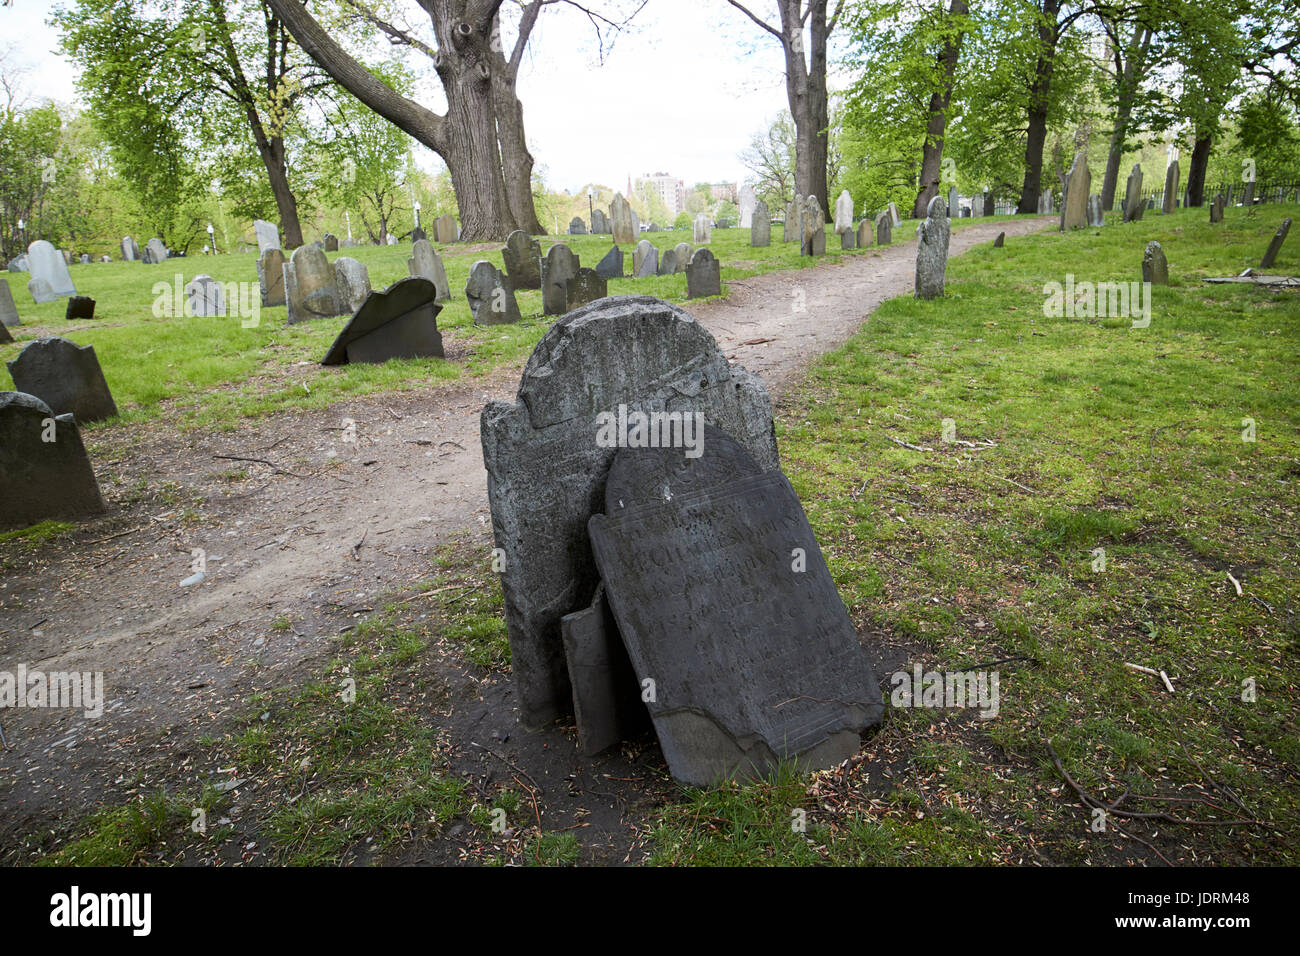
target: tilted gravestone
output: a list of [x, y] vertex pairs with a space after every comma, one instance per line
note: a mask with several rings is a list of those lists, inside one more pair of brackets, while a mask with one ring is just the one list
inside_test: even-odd
[[495, 541], [504, 551], [502, 582], [513, 672], [524, 726], [537, 729], [571, 710], [571, 693], [560, 630], [562, 616], [589, 606], [598, 581], [586, 523], [602, 507], [600, 495], [616, 448], [598, 440], [601, 425], [626, 412], [702, 412], [704, 420], [733, 434], [768, 469], [778, 466], [770, 400], [759, 378], [730, 364], [710, 333], [680, 307], [646, 296], [613, 296], [572, 311], [548, 330], [526, 364], [516, 402], [492, 402], [482, 410], [481, 433]]
[[895, 203], [891, 202], [888, 206], [888, 211], [890, 215], [892, 229], [902, 226], [902, 220]]
[[255, 220], [253, 224], [258, 247], [259, 257], [263, 255], [270, 249], [282, 249], [280, 240], [278, 227], [274, 224], [263, 220]]
[[543, 312], [547, 315], [564, 315], [571, 307], [569, 303], [569, 282], [577, 273], [580, 267], [579, 257], [564, 243], [557, 243], [549, 248], [546, 256], [542, 261], [542, 286]]
[[1155, 285], [1168, 285], [1169, 280], [1167, 260], [1159, 241], [1151, 241], [1146, 246], [1142, 263], [1142, 273], [1143, 281]]
[[1067, 177], [1060, 218], [1060, 231], [1064, 231], [1086, 227], [1088, 223], [1087, 218], [1087, 205], [1091, 181], [1091, 175], [1087, 163], [1086, 153], [1082, 151], [1076, 154]]
[[436, 291], [436, 301], [442, 303], [450, 300], [450, 288], [444, 265], [433, 246], [427, 239], [420, 239], [413, 242], [412, 254], [408, 261], [409, 275], [422, 277], [432, 282]]
[[623, 264], [624, 256], [623, 251], [616, 246], [610, 249], [597, 265], [595, 271], [602, 277], [607, 279], [614, 278], [623, 278]]
[[32, 279], [42, 279], [47, 283], [53, 296], [57, 298], [75, 295], [77, 291], [72, 281], [66, 260], [52, 244], [44, 240], [37, 240], [30, 244], [27, 253], [28, 269]]
[[693, 221], [693, 233], [692, 242], [698, 244], [711, 242], [712, 225], [708, 214], [704, 212], [700, 212], [695, 217]]
[[1096, 194], [1092, 194], [1088, 196], [1087, 205], [1087, 217], [1088, 225], [1094, 227], [1100, 227], [1105, 225], [1104, 214], [1100, 196]]
[[877, 245], [883, 246], [891, 244], [892, 240], [892, 225], [888, 211], [879, 214], [876, 218], [876, 241]]
[[335, 283], [341, 314], [354, 314], [372, 293], [372, 289], [367, 267], [354, 258], [340, 256], [333, 264]]
[[262, 307], [286, 306], [284, 277], [285, 271], [285, 259], [282, 249], [274, 248], [262, 253], [258, 261], [257, 267]]
[[186, 297], [189, 315], [198, 317], [227, 316], [227, 305], [223, 286], [209, 275], [199, 274], [185, 286], [184, 292]]
[[721, 295], [720, 263], [708, 248], [700, 248], [693, 253], [687, 268], [687, 299]]
[[435, 320], [442, 307], [435, 302], [436, 286], [424, 276], [413, 276], [399, 280], [382, 292], [372, 292], [342, 330], [320, 364], [328, 366], [355, 363], [380, 363], [393, 359], [444, 357], [442, 338]]
[[69, 298], [65, 316], [65, 321], [89, 320], [94, 318], [96, 303], [93, 298], [86, 296], [73, 296]]
[[1123, 221], [1127, 222], [1140, 220], [1145, 210], [1142, 198], [1142, 188], [1143, 174], [1140, 164], [1135, 164], [1126, 181], [1126, 189], [1123, 204]]
[[[594, 515], [588, 525], [595, 560], [638, 686], [653, 680], [654, 693], [646, 703], [672, 776], [682, 783], [706, 787], [734, 778], [761, 778], [792, 761], [805, 769], [825, 769], [852, 757], [861, 748], [860, 733], [882, 719], [881, 691], [794, 489], [778, 469], [767, 469], [722, 429], [706, 426], [700, 455], [692, 457], [680, 448], [625, 448], [615, 456], [605, 488], [605, 514]], [[795, 571], [791, 554], [803, 555], [804, 567]]]
[[570, 235], [583, 235], [587, 234], [587, 230], [585, 222], [579, 217], [574, 217], [571, 221], [569, 225], [568, 231]]
[[1000, 248], [1004, 246], [1005, 232], [1000, 232], [993, 242], [993, 247]]
[[800, 221], [801, 209], [800, 199], [796, 196], [786, 207], [782, 235], [782, 242], [796, 242], [801, 241], [801, 225]]
[[480, 326], [515, 323], [522, 319], [511, 285], [499, 270], [486, 260], [478, 260], [472, 267], [466, 284], [466, 294], [473, 316], [474, 324]]
[[690, 257], [693, 251], [691, 244], [686, 242], [681, 242], [674, 246], [673, 252], [675, 253], [675, 268], [677, 273], [684, 273], [689, 262]]
[[573, 276], [567, 280], [566, 287], [567, 311], [572, 311], [598, 299], [604, 298], [608, 295], [607, 290], [607, 281], [592, 269], [586, 268], [579, 268]]
[[294, 324], [319, 318], [336, 316], [352, 312], [339, 294], [334, 270], [329, 263], [323, 250], [313, 244], [299, 247], [283, 266], [284, 284], [289, 323]]
[[33, 278], [27, 284], [27, 289], [37, 304], [44, 304], [50, 302], [56, 301], [58, 297], [54, 293], [48, 281], [42, 278]]
[[74, 416], [68, 414], [58, 415], [39, 397], [23, 392], [0, 392], [0, 473], [6, 480], [0, 498], [0, 529], [21, 528], [52, 519], [74, 519], [100, 514], [105, 507]]
[[675, 248], [664, 251], [656, 273], [659, 276], [663, 276], [676, 274], [677, 270], [677, 261]]
[[508, 236], [506, 245], [502, 251], [506, 272], [509, 277], [512, 289], [541, 289], [540, 260], [542, 255], [539, 241], [522, 230], [515, 230]]
[[328, 233], [323, 237], [323, 246], [325, 251], [330, 252], [336, 252], [339, 248], [339, 240], [335, 235]]
[[121, 245], [122, 257], [123, 261], [136, 261], [141, 257], [139, 246], [131, 235], [122, 238]]
[[1226, 200], [1223, 194], [1219, 193], [1215, 197], [1210, 206], [1210, 222], [1215, 223], [1222, 222], [1226, 204]]
[[150, 239], [147, 243], [141, 259], [142, 263], [147, 265], [154, 264], [160, 264], [166, 261], [169, 255], [167, 248], [161, 239], [155, 237]]
[[1174, 212], [1177, 207], [1177, 200], [1180, 176], [1180, 170], [1178, 161], [1174, 160], [1167, 167], [1164, 193], [1162, 201], [1162, 214], [1168, 214]]
[[751, 232], [750, 243], [751, 247], [769, 247], [771, 242], [771, 216], [766, 202], [762, 200], [757, 200], [752, 211], [750, 226]]
[[836, 201], [834, 215], [834, 228], [837, 233], [841, 234], [853, 228], [853, 216], [854, 206], [852, 198], [848, 191], [844, 189]]
[[82, 424], [116, 416], [118, 411], [92, 346], [79, 346], [64, 338], [50, 337], [33, 340], [7, 366], [17, 390], [33, 395], [45, 402], [58, 415], [70, 413]]
[[0, 325], [9, 326], [17, 326], [21, 323], [9, 284], [5, 282], [0, 282]]
[[867, 248], [874, 245], [874, 233], [872, 221], [867, 217], [858, 224], [856, 244], [858, 248]]
[[933, 197], [927, 207], [927, 216], [917, 228], [917, 252], [915, 274], [914, 297], [922, 299], [931, 299], [943, 295], [951, 229], [946, 206], [942, 197]]
[[460, 228], [454, 216], [445, 214], [436, 219], [434, 225], [434, 235], [437, 242], [444, 244], [448, 244], [459, 240], [460, 234]]
[[636, 245], [633, 255], [633, 277], [640, 278], [655, 276], [658, 272], [658, 249], [648, 240], [641, 240]]
[[1289, 232], [1292, 221], [1290, 217], [1284, 219], [1271, 241], [1261, 261], [1260, 268], [1270, 268], [1274, 263]]
[[639, 222], [628, 201], [621, 194], [617, 194], [611, 202], [610, 213], [610, 223], [615, 244], [635, 243], [638, 239], [639, 233]]

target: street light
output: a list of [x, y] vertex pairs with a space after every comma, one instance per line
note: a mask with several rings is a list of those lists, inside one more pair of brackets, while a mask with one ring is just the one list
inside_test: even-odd
[[207, 226], [207, 231], [209, 235], [213, 255], [216, 253], [215, 236], [215, 230], [213, 225], [210, 221]]
[[592, 231], [594, 231], [594, 222], [593, 190], [590, 187], [587, 191], [587, 195], [589, 200], [589, 222], [592, 226]]
[[415, 228], [420, 228], [420, 212], [422, 208], [421, 204], [418, 200], [414, 202], [413, 210], [414, 209]]

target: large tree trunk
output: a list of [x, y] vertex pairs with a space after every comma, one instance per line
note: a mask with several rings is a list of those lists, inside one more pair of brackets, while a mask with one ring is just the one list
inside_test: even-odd
[[533, 156], [527, 146], [522, 105], [517, 93], [518, 68], [521, 56], [541, 7], [540, 3], [535, 2], [525, 8], [514, 55], [507, 62], [499, 41], [499, 19], [493, 22], [494, 39], [492, 47], [495, 53], [492, 76], [495, 108], [505, 190], [511, 214], [517, 227], [533, 235], [545, 235], [546, 231], [537, 218], [532, 191]]
[[[1151, 27], [1135, 26], [1133, 41], [1127, 51], [1114, 50], [1117, 89], [1116, 118], [1110, 141], [1100, 198], [1102, 209], [1112, 209], [1126, 142], [1131, 123], [1132, 112], [1138, 86], [1147, 71], [1147, 57], [1153, 34]], [[1113, 31], [1116, 38], [1121, 34], [1118, 25]]]
[[292, 250], [304, 244], [296, 199], [289, 185], [284, 143], [282, 138], [276, 137], [264, 145], [259, 144], [259, 152], [265, 166], [273, 196], [276, 202], [286, 246]]
[[[930, 100], [925, 139], [923, 143], [919, 190], [913, 208], [913, 218], [924, 219], [930, 202], [939, 192], [947, 116], [955, 81], [956, 69], [964, 36], [964, 30], [948, 36], [938, 56], [938, 65], [940, 72], [940, 88], [933, 92]], [[964, 16], [969, 8], [967, 0], [951, 0], [949, 17]]]
[[1203, 206], [1208, 162], [1212, 151], [1213, 141], [1212, 133], [1198, 131], [1192, 153], [1187, 183], [1187, 201], [1189, 206], [1198, 207]]
[[1046, 140], [1050, 93], [1057, 36], [1057, 16], [1062, 0], [1045, 0], [1037, 30], [1039, 44], [1034, 76], [1030, 89], [1027, 112], [1025, 171], [1017, 212], [1023, 214], [1036, 213], [1041, 190], [1043, 151]]

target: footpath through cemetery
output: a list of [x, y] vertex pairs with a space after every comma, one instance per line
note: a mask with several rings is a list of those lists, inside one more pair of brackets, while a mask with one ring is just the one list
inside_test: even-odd
[[[6, 865], [579, 864], [1139, 866], [1293, 864], [1300, 816], [1295, 534], [1300, 266], [1289, 230], [1300, 205], [1300, 154], [1256, 148], [1261, 115], [1300, 136], [1296, 112], [1245, 81], [1217, 104], [1233, 124], [1208, 143], [1137, 110], [1114, 139], [1098, 76], [1061, 70], [1098, 102], [1028, 133], [959, 128], [944, 111], [982, 108], [980, 67], [957, 45], [948, 61], [858, 3], [852, 29], [888, 33], [961, 77], [942, 90], [886, 97], [856, 80], [828, 120], [799, 113], [806, 91], [735, 154], [745, 176], [697, 185], [665, 172], [557, 188], [504, 118], [521, 58], [498, 52], [503, 34], [524, 45], [545, 4], [499, 13], [419, 44], [392, 25], [381, 33], [448, 83], [446, 117], [409, 98], [406, 68], [360, 64], [364, 43], [295, 0], [266, 0], [287, 57], [341, 97], [323, 104], [329, 135], [294, 101], [289, 138], [261, 135], [252, 172], [198, 165], [184, 137], [110, 124], [113, 101], [153, 109], [103, 73], [100, 25], [87, 3], [53, 17], [93, 128], [50, 126], [104, 142], [93, 176], [73, 164], [73, 133], [21, 209], [0, 195], [0, 707], [0, 858]], [[125, 161], [144, 138], [176, 152], [168, 187]], [[933, 102], [929, 118], [895, 138], [879, 131], [890, 102]], [[236, 157], [212, 120], [185, 113], [225, 163]], [[483, 43], [482, 84], [446, 81]], [[465, 115], [495, 115], [486, 164]], [[843, 41], [875, 68], [876, 47], [846, 32]], [[998, 30], [980, 9], [960, 30]]]

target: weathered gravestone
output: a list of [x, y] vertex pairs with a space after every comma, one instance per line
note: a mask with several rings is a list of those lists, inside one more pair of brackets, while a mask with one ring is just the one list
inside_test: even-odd
[[[605, 489], [605, 513], [591, 518], [588, 531], [608, 602], [632, 664], [637, 685], [653, 679], [655, 692], [647, 705], [671, 773], [680, 782], [705, 787], [735, 778], [761, 778], [791, 761], [806, 769], [827, 769], [853, 756], [860, 748], [860, 733], [880, 721], [884, 710], [879, 686], [794, 489], [778, 469], [766, 469], [720, 428], [704, 426], [702, 454], [692, 458], [680, 448], [625, 448], [614, 458]], [[802, 555], [803, 569], [793, 570], [791, 553]]]
[[342, 330], [320, 364], [328, 366], [355, 363], [381, 363], [391, 359], [444, 357], [442, 338], [435, 320], [442, 307], [435, 302], [436, 290], [434, 283], [420, 275], [399, 280], [382, 292], [372, 292]]
[[1271, 241], [1261, 261], [1260, 268], [1268, 268], [1273, 265], [1289, 232], [1292, 221], [1290, 217], [1284, 219]]
[[1051, 214], [1054, 210], [1054, 197], [1050, 188], [1042, 191], [1039, 198], [1038, 205], [1038, 213], [1043, 214]]
[[1167, 261], [1159, 241], [1151, 241], [1146, 246], [1142, 263], [1142, 273], [1143, 281], [1155, 285], [1168, 285], [1169, 278]]
[[450, 300], [450, 288], [444, 265], [433, 246], [427, 239], [419, 239], [414, 242], [411, 256], [408, 260], [409, 275], [422, 277], [433, 283], [436, 291], [436, 301], [442, 303]]
[[355, 313], [372, 293], [372, 289], [367, 267], [354, 258], [340, 256], [333, 264], [334, 275], [340, 313], [345, 315]]
[[951, 227], [945, 204], [941, 197], [937, 196], [931, 199], [927, 207], [927, 216], [917, 228], [917, 251], [915, 273], [914, 297], [924, 299], [931, 299], [943, 295]]
[[669, 249], [664, 251], [656, 274], [660, 276], [673, 275], [678, 271], [676, 253], [675, 249]]
[[522, 230], [515, 230], [508, 237], [502, 253], [505, 266], [512, 288], [516, 290], [541, 288], [540, 261], [542, 255], [539, 241], [533, 238]]
[[686, 269], [693, 250], [691, 244], [686, 242], [682, 242], [675, 245], [673, 251], [675, 254], [675, 269], [677, 273], [684, 273]]
[[782, 242], [796, 242], [801, 241], [801, 234], [802, 228], [800, 220], [801, 212], [801, 200], [796, 196], [786, 207], [782, 230]]
[[579, 257], [564, 243], [557, 243], [549, 248], [547, 254], [542, 263], [542, 294], [544, 315], [563, 315], [571, 308], [569, 304], [569, 282], [577, 273], [580, 267]]
[[890, 217], [892, 229], [902, 226], [902, 220], [895, 203], [891, 202], [888, 206], [888, 210]]
[[321, 318], [351, 313], [339, 293], [334, 269], [330, 265], [323, 250], [311, 244], [297, 248], [283, 267], [285, 293], [288, 315], [287, 319], [290, 324]]
[[624, 253], [616, 246], [610, 249], [597, 265], [595, 270], [602, 278], [623, 278], [623, 267]]
[[28, 281], [27, 288], [36, 303], [41, 304], [56, 301], [58, 297], [54, 293], [48, 281], [42, 278], [35, 278]]
[[1087, 227], [1087, 206], [1091, 181], [1091, 175], [1087, 163], [1086, 153], [1080, 152], [1076, 154], [1066, 180], [1065, 190], [1060, 217], [1060, 231]]
[[853, 216], [854, 206], [852, 198], [848, 191], [844, 190], [837, 199], [834, 212], [834, 228], [837, 234], [842, 234], [853, 228]]
[[639, 222], [628, 201], [619, 192], [611, 202], [610, 213], [610, 222], [614, 244], [634, 243], [638, 241], [639, 231]]
[[888, 211], [879, 214], [876, 219], [876, 243], [881, 246], [888, 245], [892, 243], [892, 225]]
[[754, 213], [757, 205], [757, 199], [753, 187], [745, 186], [741, 191], [738, 204], [739, 216], [739, 227], [752, 229]]
[[148, 241], [141, 259], [142, 263], [147, 265], [152, 264], [160, 264], [166, 261], [168, 257], [168, 251], [165, 245], [161, 239], [154, 237]]
[[825, 233], [825, 221], [821, 211], [820, 205], [815, 195], [810, 195], [805, 199], [801, 217], [801, 221], [803, 233], [801, 240], [801, 255], [808, 256], [824, 255], [826, 238]]
[[562, 616], [590, 606], [598, 580], [587, 531], [589, 517], [601, 510], [607, 472], [617, 449], [598, 441], [598, 429], [613, 417], [652, 412], [702, 413], [704, 420], [733, 434], [767, 470], [778, 466], [770, 402], [762, 382], [744, 369], [731, 366], [710, 333], [679, 307], [646, 296], [613, 296], [572, 311], [549, 329], [526, 364], [516, 402], [492, 402], [482, 410], [481, 433], [495, 541], [505, 551], [502, 578], [513, 671], [524, 726], [538, 729], [572, 709], [570, 686], [560, 630]]
[[697, 214], [693, 221], [693, 235], [692, 242], [697, 244], [710, 242], [712, 229], [711, 221], [707, 213], [702, 212]]
[[863, 219], [859, 224], [857, 228], [857, 235], [856, 244], [858, 248], [867, 248], [874, 245], [874, 231], [871, 219]]
[[74, 416], [68, 414], [58, 415], [40, 397], [20, 392], [0, 392], [0, 475], [4, 475], [4, 489], [0, 496], [0, 529], [21, 528], [52, 519], [74, 519], [103, 513], [104, 504]]
[[1004, 246], [1005, 232], [1000, 232], [993, 242], [993, 247], [1000, 248]]
[[258, 261], [257, 267], [262, 307], [285, 306], [286, 300], [284, 279], [285, 271], [285, 259], [282, 249], [274, 248], [262, 253]]
[[0, 282], [0, 325], [9, 326], [17, 326], [21, 323], [9, 284], [5, 282]]
[[45, 402], [58, 416], [69, 412], [82, 424], [116, 416], [118, 411], [92, 346], [79, 346], [65, 338], [51, 337], [33, 340], [7, 366], [17, 390], [33, 395]]
[[323, 238], [323, 246], [325, 251], [330, 252], [336, 252], [339, 248], [339, 241], [337, 237], [331, 233], [327, 233]]
[[856, 249], [856, 232], [852, 227], [840, 233], [841, 249], [846, 251]]
[[136, 261], [141, 257], [140, 248], [132, 236], [127, 236], [122, 239], [121, 243], [122, 259], [125, 261]]
[[750, 243], [751, 247], [769, 247], [771, 240], [771, 216], [766, 201], [757, 200], [751, 213], [750, 227], [751, 231]]
[[1215, 223], [1222, 222], [1226, 201], [1223, 194], [1219, 193], [1215, 197], [1210, 206], [1210, 222]]
[[708, 248], [700, 248], [693, 253], [687, 268], [687, 299], [721, 295], [720, 263]]
[[452, 243], [458, 240], [460, 236], [460, 229], [455, 217], [449, 214], [444, 214], [436, 219], [434, 225], [434, 235], [437, 242], [444, 244]]
[[1248, 207], [1253, 205], [1255, 200], [1255, 184], [1253, 180], [1246, 183], [1243, 192], [1242, 201], [1242, 205]]
[[486, 260], [478, 260], [472, 268], [466, 284], [466, 294], [474, 319], [474, 324], [480, 326], [514, 323], [521, 320], [521, 316], [512, 288], [499, 269]]
[[73, 296], [69, 298], [65, 316], [65, 321], [86, 320], [93, 319], [96, 303], [93, 298], [86, 296]]
[[986, 217], [993, 217], [996, 213], [995, 200], [992, 192], [988, 192], [983, 195], [982, 215]]
[[27, 252], [28, 269], [32, 279], [44, 279], [55, 298], [75, 295], [77, 291], [72, 281], [66, 260], [52, 244], [44, 240], [37, 240], [30, 244]]
[[950, 215], [956, 215], [960, 217], [964, 212], [960, 206], [958, 189], [955, 185], [951, 185], [949, 190], [946, 202], [946, 207]]
[[1088, 225], [1094, 227], [1100, 227], [1105, 225], [1104, 214], [1100, 196], [1096, 194], [1092, 194], [1088, 196], [1087, 205], [1087, 217]]
[[573, 276], [566, 282], [567, 311], [572, 311], [598, 299], [605, 298], [607, 294], [607, 281], [592, 269], [588, 268], [579, 268]]
[[583, 235], [587, 234], [587, 230], [585, 222], [580, 217], [574, 217], [571, 221], [569, 225], [568, 231], [570, 235]]
[[640, 278], [655, 276], [658, 272], [658, 249], [648, 240], [640, 240], [635, 247], [633, 254], [633, 277]]
[[1164, 193], [1162, 201], [1162, 214], [1168, 214], [1174, 212], [1177, 207], [1177, 199], [1180, 176], [1180, 170], [1178, 160], [1173, 160], [1167, 168]]
[[186, 285], [184, 290], [188, 307], [188, 314], [196, 317], [227, 316], [227, 307], [223, 286], [209, 275], [199, 274]]
[[282, 249], [281, 245], [278, 228], [275, 224], [262, 220], [255, 220], [253, 224], [258, 247], [259, 257], [265, 254], [269, 249]]
[[609, 234], [611, 230], [608, 216], [600, 209], [593, 209], [591, 212], [591, 234]]

